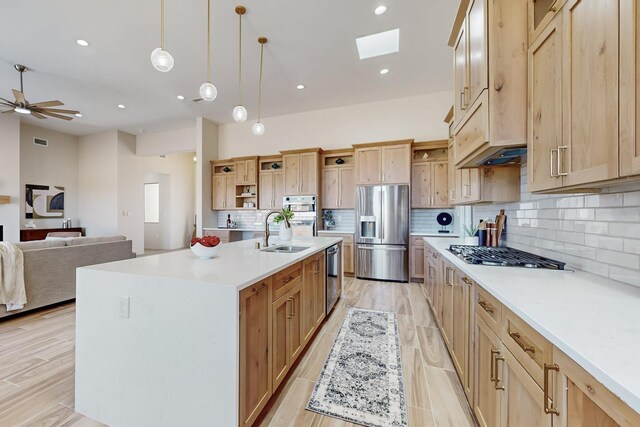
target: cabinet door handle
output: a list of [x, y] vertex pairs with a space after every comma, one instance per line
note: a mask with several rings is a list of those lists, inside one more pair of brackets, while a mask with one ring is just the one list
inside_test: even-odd
[[497, 350], [495, 350], [491, 349], [490, 358], [490, 378], [491, 382], [495, 382], [496, 381], [495, 372], [495, 366], [494, 357], [501, 353]]
[[[495, 366], [495, 389], [503, 391], [506, 387], [502, 386], [497, 385], [502, 381], [499, 376], [498, 371], [498, 362], [501, 361], [505, 362], [505, 357], [501, 356], [497, 356], [494, 358]], [[498, 354], [500, 354], [499, 351]]]
[[290, 297], [288, 297], [285, 304], [286, 304], [287, 319], [292, 319], [293, 316], [292, 309], [291, 312], [290, 314], [289, 307], [289, 303], [292, 302], [292, 298]]
[[296, 313], [295, 312], [295, 304], [294, 297], [289, 297], [289, 299], [291, 302], [291, 308], [292, 306], [291, 313], [291, 317], [295, 317]]
[[565, 145], [558, 147], [558, 176], [566, 176], [569, 174], [566, 172], [564, 172], [563, 164], [564, 164], [562, 153], [569, 148]]
[[554, 406], [549, 406], [549, 400], [550, 400], [548, 388], [549, 386], [548, 376], [548, 372], [551, 370], [559, 372], [559, 366], [556, 364], [550, 364], [544, 363], [543, 396], [544, 400], [543, 404], [545, 413], [548, 414], [552, 414], [558, 416], [560, 413], [558, 409], [553, 407]]
[[495, 312], [494, 307], [489, 304], [486, 302], [481, 300], [478, 303], [487, 313], [492, 314]]
[[510, 330], [509, 335], [524, 351], [528, 353], [535, 354], [535, 348], [525, 342], [520, 333], [516, 332], [511, 332]]
[[557, 10], [557, 4], [558, 0], [554, 0], [550, 6], [549, 9], [550, 12], [556, 12]]
[[473, 283], [474, 282], [470, 280], [470, 279], [466, 277], [462, 277], [462, 279], [461, 280], [468, 285], [472, 285]]
[[252, 288], [252, 292], [257, 293], [258, 293], [263, 289], [267, 287], [267, 284], [265, 283], [263, 283], [260, 287], [256, 288]]
[[460, 109], [461, 111], [465, 111], [466, 110], [465, 99], [465, 91], [462, 91], [460, 94]]
[[[556, 178], [560, 176], [556, 174], [555, 175], [553, 171], [554, 167], [554, 162], [553, 155], [555, 151], [559, 157], [558, 150], [558, 148], [554, 148], [556, 149], [550, 149], [550, 177], [552, 178]], [[559, 165], [559, 160], [558, 163], [558, 167]]]

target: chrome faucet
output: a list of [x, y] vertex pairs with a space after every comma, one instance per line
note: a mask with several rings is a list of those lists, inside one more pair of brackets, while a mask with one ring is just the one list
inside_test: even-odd
[[270, 235], [268, 221], [269, 217], [273, 214], [280, 214], [285, 222], [286, 226], [286, 228], [291, 228], [291, 225], [285, 214], [283, 210], [273, 210], [266, 214], [265, 219], [265, 235], [263, 243], [263, 245], [266, 249], [269, 245], [269, 239]]

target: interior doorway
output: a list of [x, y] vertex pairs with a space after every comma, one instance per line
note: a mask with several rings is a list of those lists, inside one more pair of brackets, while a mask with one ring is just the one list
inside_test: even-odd
[[144, 176], [144, 243], [145, 253], [148, 250], [170, 250], [171, 229], [170, 214], [170, 175], [166, 174], [151, 172], [146, 172]]

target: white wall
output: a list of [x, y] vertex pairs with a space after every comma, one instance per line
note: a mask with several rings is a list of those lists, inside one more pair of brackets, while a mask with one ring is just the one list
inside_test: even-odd
[[85, 228], [87, 236], [96, 236], [114, 234], [118, 233], [118, 131], [110, 131], [102, 133], [80, 137], [78, 155], [78, 179], [79, 199], [78, 208], [79, 224]]
[[275, 154], [282, 150], [312, 147], [320, 147], [324, 149], [336, 149], [350, 147], [352, 144], [414, 138], [418, 141], [448, 139], [448, 129], [443, 119], [451, 107], [453, 96], [450, 91], [424, 95], [293, 114], [261, 119], [266, 128], [265, 134], [259, 137], [254, 136], [251, 131], [254, 121], [219, 125], [219, 158], [226, 158], [251, 155], [264, 155]]
[[200, 117], [197, 121], [196, 130], [196, 141], [197, 151], [196, 174], [195, 178], [196, 196], [197, 232], [198, 236], [202, 236], [202, 227], [214, 227], [218, 225], [217, 220], [217, 215], [211, 210], [212, 206], [211, 168], [210, 161], [219, 159], [219, 133], [220, 127], [214, 123], [206, 119]]
[[[64, 217], [47, 219], [33, 219], [34, 223], [40, 228], [56, 228], [61, 226], [61, 222], [67, 218], [71, 218], [73, 224], [78, 225], [78, 156], [79, 138], [74, 136], [22, 123], [20, 127], [21, 155], [20, 164], [21, 191], [20, 208], [20, 220], [22, 224], [29, 222], [25, 218], [25, 198], [24, 189], [27, 184], [63, 186], [65, 190], [65, 202]], [[48, 147], [37, 146], [33, 144], [33, 137], [42, 138], [48, 140]]]
[[136, 141], [136, 155], [145, 156], [185, 152], [196, 152], [196, 126], [186, 128], [162, 132], [144, 133], [137, 136]]
[[0, 115], [0, 195], [7, 195], [11, 197], [10, 204], [0, 204], [0, 225], [3, 225], [4, 231], [4, 240], [11, 242], [19, 242], [21, 189], [20, 182], [20, 123], [18, 117], [9, 115]]

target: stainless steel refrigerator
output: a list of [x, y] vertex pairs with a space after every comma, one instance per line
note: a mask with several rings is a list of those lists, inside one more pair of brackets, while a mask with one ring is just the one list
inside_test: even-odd
[[409, 193], [409, 185], [375, 185], [373, 186], [358, 186], [356, 190], [356, 277], [361, 278], [405, 282], [409, 280]]

